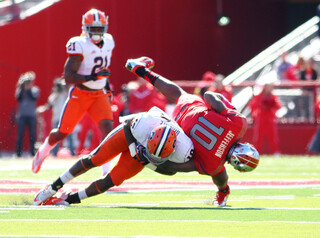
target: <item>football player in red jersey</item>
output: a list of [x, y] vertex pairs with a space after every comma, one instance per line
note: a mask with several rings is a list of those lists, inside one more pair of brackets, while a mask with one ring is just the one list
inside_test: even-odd
[[176, 103], [176, 106], [173, 113], [173, 117], [185, 132], [191, 139], [194, 145], [194, 158], [185, 163], [179, 164], [169, 161], [163, 164], [162, 167], [173, 172], [183, 172], [198, 171], [199, 173], [211, 176], [214, 183], [219, 188], [214, 201], [214, 205], [225, 206], [230, 190], [228, 183], [228, 176], [224, 165], [227, 161], [236, 169], [242, 172], [250, 171], [257, 167], [259, 160], [259, 154], [253, 146], [247, 143], [238, 143], [245, 133], [247, 128], [247, 123], [246, 119], [241, 113], [237, 111], [225, 97], [220, 94], [212, 92], [206, 92], [203, 99], [195, 95], [188, 94], [184, 90], [174, 83], [150, 70], [150, 65], [154, 66], [154, 61], [147, 57], [140, 57], [140, 58], [127, 60], [126, 69], [143, 78], [152, 84], [170, 101]]
[[[71, 38], [66, 45], [66, 49], [68, 56], [64, 69], [64, 75], [66, 83], [72, 85], [64, 107], [61, 113], [60, 119], [58, 127], [53, 129], [40, 147], [33, 160], [32, 169], [33, 173], [38, 173], [44, 160], [57, 143], [61, 141], [71, 133], [87, 112], [98, 126], [102, 134], [103, 139], [112, 129], [113, 119], [113, 114], [111, 108], [111, 103], [112, 93], [109, 86], [109, 78], [110, 72], [107, 70], [110, 64], [112, 54], [115, 44], [112, 35], [107, 33], [108, 21], [108, 16], [103, 12], [96, 9], [91, 9], [82, 16], [82, 34]], [[106, 174], [107, 170], [102, 172]]]

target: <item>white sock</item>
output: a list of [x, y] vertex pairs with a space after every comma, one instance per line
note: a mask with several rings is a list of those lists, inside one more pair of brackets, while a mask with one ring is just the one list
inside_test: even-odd
[[69, 171], [70, 170], [65, 171], [60, 177], [60, 179], [64, 184], [68, 182], [74, 178], [74, 177]]
[[84, 199], [88, 197], [84, 189], [79, 191], [78, 192], [78, 193], [80, 200]]
[[41, 156], [45, 157], [49, 155], [50, 151], [55, 147], [56, 143], [54, 145], [50, 145], [48, 141], [48, 137], [47, 137], [42, 145], [40, 146], [39, 151], [40, 156]]

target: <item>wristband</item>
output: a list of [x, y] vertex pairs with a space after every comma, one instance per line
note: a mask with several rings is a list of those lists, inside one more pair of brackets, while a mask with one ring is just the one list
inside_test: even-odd
[[157, 166], [151, 163], [149, 163], [146, 165], [144, 166], [154, 171], [157, 169]]
[[149, 71], [145, 74], [144, 79], [146, 80], [152, 84], [153, 86], [155, 82], [159, 77], [160, 76], [156, 73], [151, 71]]
[[136, 145], [134, 142], [129, 145], [129, 149], [131, 157], [137, 156], [136, 155]]
[[156, 73], [144, 67], [140, 67], [136, 69], [136, 74], [141, 77], [143, 78], [153, 85], [154, 85], [155, 81], [159, 78], [160, 75], [156, 74]]

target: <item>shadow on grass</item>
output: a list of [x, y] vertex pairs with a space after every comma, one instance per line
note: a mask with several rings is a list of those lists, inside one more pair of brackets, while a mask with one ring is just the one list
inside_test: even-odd
[[265, 210], [266, 208], [245, 207], [233, 207], [229, 206], [221, 207], [192, 207], [188, 206], [176, 207], [170, 207], [160, 206], [162, 207], [154, 206], [96, 206], [99, 207], [109, 208], [126, 209], [132, 209], [151, 210]]

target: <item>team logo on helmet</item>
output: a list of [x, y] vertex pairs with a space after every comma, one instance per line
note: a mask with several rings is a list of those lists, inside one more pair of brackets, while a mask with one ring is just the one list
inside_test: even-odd
[[91, 39], [94, 43], [98, 43], [102, 40], [103, 34], [107, 32], [108, 22], [108, 18], [109, 17], [105, 16], [105, 13], [96, 9], [91, 9], [83, 15], [82, 20], [82, 30], [84, 35], [91, 38]]
[[149, 158], [150, 162], [154, 163], [155, 164], [159, 164], [165, 162], [170, 155], [175, 151], [176, 141], [176, 133], [173, 128], [168, 125], [160, 125], [153, 129], [150, 134], [147, 141], [147, 154]]
[[238, 143], [234, 145], [233, 144], [233, 148], [231, 148], [230, 152], [228, 155], [230, 164], [237, 170], [241, 172], [248, 172], [254, 170], [258, 165], [260, 157], [258, 152], [251, 144], [247, 143]]

